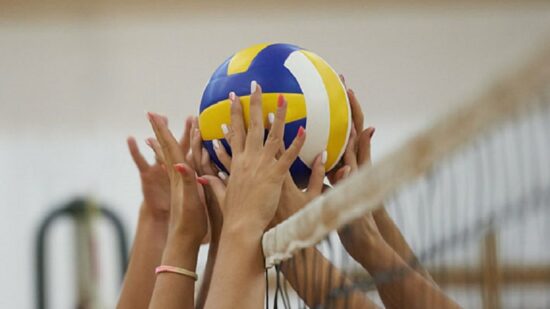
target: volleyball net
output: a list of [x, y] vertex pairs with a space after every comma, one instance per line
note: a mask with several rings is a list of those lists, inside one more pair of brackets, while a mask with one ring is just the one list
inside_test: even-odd
[[[547, 238], [550, 233], [550, 43], [541, 52], [523, 67], [496, 83], [481, 96], [444, 117], [374, 165], [361, 167], [359, 171], [311, 202], [304, 208], [264, 234], [262, 242], [266, 268], [276, 267], [276, 298], [272, 303], [293, 307], [287, 290], [301, 290], [300, 286], [289, 288], [280, 274], [281, 267], [286, 264], [307, 288], [309, 307], [337, 307], [330, 299], [345, 297], [354, 291], [362, 291], [376, 299], [376, 289], [389, 282], [401, 280], [405, 276], [403, 267], [369, 274], [357, 265], [339, 244], [334, 232], [343, 229], [352, 222], [382, 207], [390, 214], [416, 255], [406, 261], [412, 270], [424, 266], [432, 280], [460, 305], [468, 307], [546, 307], [550, 306], [549, 288], [550, 284], [550, 242]], [[331, 271], [318, 271], [322, 264], [318, 257], [307, 255], [310, 248], [315, 248], [350, 281], [334, 284]], [[480, 292], [469, 293], [473, 285]], [[305, 306], [304, 301], [297, 301], [298, 307]], [[313, 276], [329, 276], [320, 279]]]

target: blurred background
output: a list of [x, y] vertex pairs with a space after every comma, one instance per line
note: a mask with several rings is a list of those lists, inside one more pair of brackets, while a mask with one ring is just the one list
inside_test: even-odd
[[[34, 239], [40, 221], [48, 212], [78, 196], [90, 196], [119, 214], [131, 242], [141, 199], [139, 177], [126, 148], [126, 136], [134, 135], [149, 159], [153, 157], [143, 141], [152, 134], [145, 117], [145, 111], [155, 111], [169, 115], [171, 128], [179, 135], [185, 116], [196, 114], [204, 85], [215, 68], [235, 51], [259, 42], [278, 42], [293, 43], [316, 52], [344, 75], [361, 100], [367, 125], [376, 127], [373, 150], [375, 161], [440, 116], [451, 111], [469, 98], [473, 98], [501, 75], [525, 61], [550, 36], [550, 1], [402, 1], [297, 1], [281, 0], [269, 3], [249, 1], [75, 1], [0, 1], [0, 196], [2, 203], [0, 218], [0, 308], [33, 308], [35, 299]], [[48, 290], [51, 308], [73, 308], [75, 302], [73, 226], [69, 220], [62, 220], [53, 230], [47, 243], [50, 275]], [[107, 308], [115, 307], [118, 290], [118, 267], [112, 230], [103, 222], [97, 227], [102, 300]]]

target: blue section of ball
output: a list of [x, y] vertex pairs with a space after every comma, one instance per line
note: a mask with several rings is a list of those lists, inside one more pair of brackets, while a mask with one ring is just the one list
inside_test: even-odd
[[199, 112], [220, 101], [227, 99], [229, 92], [233, 91], [238, 96], [250, 95], [250, 83], [254, 80], [260, 84], [264, 93], [303, 93], [297, 81], [284, 64], [289, 54], [301, 48], [288, 44], [273, 44], [262, 50], [255, 58], [246, 72], [231, 75], [227, 75], [228, 60], [218, 68], [204, 90], [200, 106]]

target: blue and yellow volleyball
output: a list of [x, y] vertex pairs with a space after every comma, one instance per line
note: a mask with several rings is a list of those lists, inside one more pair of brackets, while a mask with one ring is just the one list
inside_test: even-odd
[[310, 168], [316, 156], [326, 150], [328, 156], [324, 167], [327, 172], [336, 166], [345, 151], [351, 127], [351, 112], [345, 88], [336, 72], [320, 57], [312, 52], [291, 44], [258, 44], [237, 52], [218, 67], [207, 84], [202, 97], [199, 114], [199, 127], [204, 144], [214, 162], [220, 169], [225, 170], [219, 161], [213, 148], [213, 140], [218, 139], [230, 153], [230, 148], [221, 129], [222, 124], [230, 124], [230, 102], [227, 95], [233, 90], [240, 98], [244, 111], [245, 123], [248, 123], [250, 92], [250, 83], [255, 80], [261, 85], [264, 119], [264, 123], [268, 125], [267, 114], [276, 111], [278, 94], [283, 94], [288, 103], [285, 125], [284, 142], [287, 148], [295, 137], [300, 126], [306, 128], [307, 136], [304, 145], [297, 160], [292, 165], [290, 171], [295, 182], [302, 187], [307, 183], [311, 172]]

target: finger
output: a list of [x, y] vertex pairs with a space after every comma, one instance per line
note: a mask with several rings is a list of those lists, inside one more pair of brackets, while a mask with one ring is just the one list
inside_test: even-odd
[[210, 159], [208, 151], [204, 148], [202, 148], [201, 151], [202, 153], [200, 165], [201, 167], [202, 173], [206, 175], [215, 175], [215, 170]]
[[[231, 102], [231, 124], [230, 129], [226, 124], [222, 124], [222, 130], [226, 136], [226, 139], [230, 145], [233, 153], [238, 153], [243, 152], [246, 133], [243, 116], [243, 110], [242, 105], [238, 96], [233, 92], [229, 93], [229, 98]], [[231, 136], [227, 136], [230, 130], [231, 132]]]
[[226, 189], [226, 185], [220, 178], [213, 176], [209, 175], [205, 175], [200, 177], [200, 179], [204, 179], [208, 182], [204, 183], [209, 186], [212, 190], [217, 200], [219, 205], [222, 205], [223, 200], [224, 201]]
[[179, 163], [184, 161], [184, 156], [178, 143], [168, 128], [165, 123], [159, 115], [153, 113], [149, 113], [151, 122], [156, 135], [159, 142], [162, 148], [164, 154], [164, 158], [168, 164]]
[[212, 141], [215, 153], [218, 158], [219, 162], [220, 161], [227, 171], [230, 171], [231, 161], [231, 157], [227, 152], [224, 145], [218, 140], [216, 139]]
[[356, 152], [357, 134], [354, 127], [352, 127], [352, 128], [346, 149], [344, 155], [344, 163], [352, 168], [352, 171], [355, 171], [357, 168], [357, 156]]
[[310, 176], [309, 181], [307, 192], [310, 197], [315, 197], [321, 194], [322, 192], [325, 175], [325, 168], [324, 166], [326, 162], [327, 158], [327, 151], [322, 151], [324, 152], [317, 156], [311, 169], [312, 171]]
[[187, 117], [185, 121], [184, 131], [181, 138], [180, 139], [179, 143], [181, 148], [184, 155], [188, 153], [190, 148], [191, 130], [192, 125], [193, 121], [193, 117]]
[[140, 152], [136, 141], [134, 137], [128, 137], [127, 139], [127, 143], [129, 151], [134, 162], [136, 166], [140, 172], [144, 172], [149, 166], [148, 162], [146, 160]]
[[273, 157], [282, 149], [284, 150], [283, 136], [284, 134], [285, 120], [287, 109], [287, 104], [286, 100], [282, 94], [279, 94], [278, 99], [278, 105], [276, 113], [273, 117], [274, 117], [273, 123], [269, 132], [265, 146], [265, 152], [267, 156]]
[[[184, 191], [184, 195], [186, 199], [190, 196], [186, 195], [185, 196], [186, 187], [191, 187], [196, 189], [197, 187], [197, 175], [196, 177], [195, 172], [188, 164], [182, 163], [177, 163], [175, 164], [174, 165], [174, 169], [181, 175], [181, 179], [183, 183]], [[194, 194], [191, 190], [190, 193]], [[198, 193], [197, 191], [197, 195], [198, 197]]]
[[336, 184], [349, 176], [352, 170], [352, 169], [350, 166], [346, 165], [341, 168], [335, 173], [334, 180], [333, 184], [335, 185]]
[[352, 89], [348, 89], [347, 92], [351, 110], [352, 118], [354, 126], [357, 132], [361, 132], [363, 131], [364, 119], [364, 115], [361, 108], [360, 104], [356, 97], [355, 93]]
[[158, 164], [165, 164], [165, 159], [163, 154], [162, 149], [160, 145], [156, 139], [152, 138], [148, 138], [147, 140], [146, 138], [146, 144], [152, 149], [155, 154], [155, 160], [156, 160]]
[[344, 86], [344, 87], [347, 91], [348, 88], [346, 84], [345, 76], [343, 74], [339, 74], [340, 81], [341, 81]]
[[358, 148], [357, 162], [360, 166], [364, 164], [371, 164], [371, 140], [375, 132], [375, 127], [370, 127], [362, 131], [358, 139], [359, 150]]
[[279, 171], [283, 172], [287, 171], [298, 156], [303, 145], [306, 137], [306, 133], [304, 128], [300, 126], [296, 137], [288, 149], [284, 152], [280, 158], [277, 163], [279, 168]]
[[256, 150], [260, 149], [263, 144], [264, 132], [263, 115], [262, 108], [261, 87], [255, 81], [251, 81], [251, 90], [249, 114], [249, 121], [247, 135], [245, 145], [245, 149]]
[[191, 145], [191, 149], [193, 161], [193, 165], [196, 170], [201, 166], [202, 156], [202, 142], [199, 129], [198, 128], [198, 121], [197, 117], [194, 117], [192, 122]]

